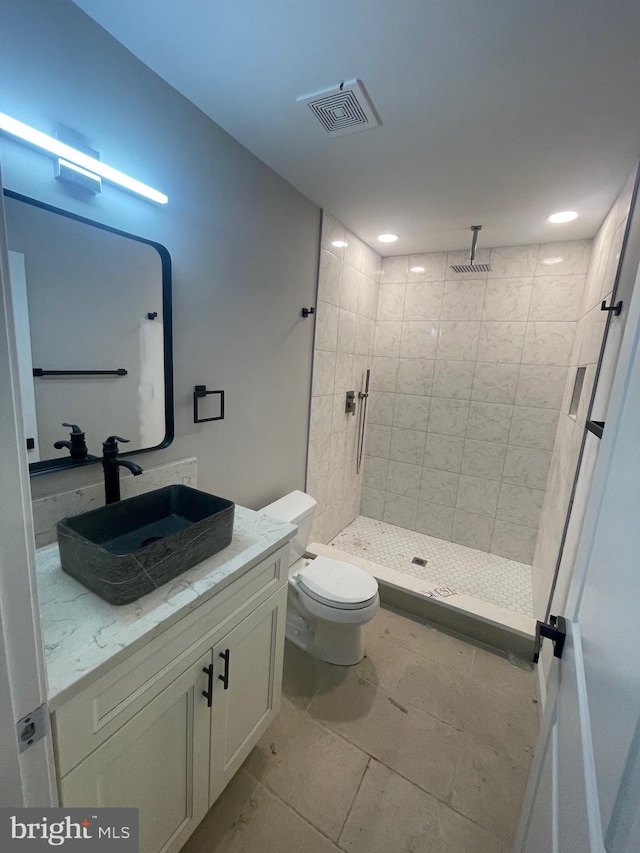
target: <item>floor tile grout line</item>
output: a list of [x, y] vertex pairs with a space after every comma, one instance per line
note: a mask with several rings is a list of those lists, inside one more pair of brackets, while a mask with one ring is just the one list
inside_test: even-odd
[[315, 831], [328, 840], [333, 846], [338, 847], [337, 842], [332, 839], [329, 835], [314, 824], [305, 816], [301, 813], [291, 804], [286, 801], [280, 794], [275, 791], [265, 782], [258, 778], [249, 770], [245, 768], [246, 771], [257, 784], [258, 786], [262, 787], [283, 804], [286, 808], [290, 810]]
[[336, 845], [342, 848], [340, 844], [340, 840], [352, 811], [354, 805], [368, 769], [371, 763], [372, 758], [369, 754], [362, 750], [368, 757], [368, 759], [358, 785], [354, 796], [352, 800], [345, 818], [337, 838]]

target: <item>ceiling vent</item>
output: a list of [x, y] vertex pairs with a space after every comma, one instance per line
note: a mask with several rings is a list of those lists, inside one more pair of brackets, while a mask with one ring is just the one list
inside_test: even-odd
[[380, 119], [361, 81], [355, 79], [343, 82], [337, 86], [297, 98], [297, 102], [306, 104], [330, 136], [340, 136], [373, 128], [382, 124]]

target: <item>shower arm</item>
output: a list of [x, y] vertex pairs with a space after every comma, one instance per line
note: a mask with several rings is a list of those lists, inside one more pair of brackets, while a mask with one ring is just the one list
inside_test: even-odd
[[478, 232], [482, 229], [482, 225], [475, 225], [470, 227], [473, 233], [472, 240], [471, 250], [470, 255], [470, 260], [469, 262], [472, 266], [474, 263], [475, 255], [478, 236]]

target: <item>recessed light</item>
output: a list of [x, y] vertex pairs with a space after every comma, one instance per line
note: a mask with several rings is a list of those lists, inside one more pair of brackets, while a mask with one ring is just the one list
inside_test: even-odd
[[386, 243], [391, 243], [396, 241], [400, 238], [398, 235], [391, 233], [384, 233], [379, 235], [378, 236], [378, 241]]
[[332, 241], [331, 245], [337, 248], [345, 248], [348, 246], [348, 242], [341, 240], [334, 240], [336, 241]]
[[543, 260], [542, 263], [546, 265], [554, 265], [562, 262], [564, 258], [560, 257], [550, 257]]
[[554, 223], [564, 223], [569, 222], [574, 220], [578, 217], [578, 213], [574, 211], [563, 211], [552, 214], [548, 217], [548, 221]]
[[422, 266], [415, 266], [410, 268], [410, 271], [414, 273], [420, 273], [425, 272], [425, 268]]

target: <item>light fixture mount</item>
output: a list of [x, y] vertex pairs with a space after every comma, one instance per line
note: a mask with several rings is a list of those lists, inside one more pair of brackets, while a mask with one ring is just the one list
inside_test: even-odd
[[87, 172], [160, 204], [165, 204], [169, 201], [166, 195], [93, 157], [88, 155], [57, 138], [48, 135], [6, 114], [0, 112], [0, 131], [17, 139], [51, 154], [74, 166], [79, 167]]

